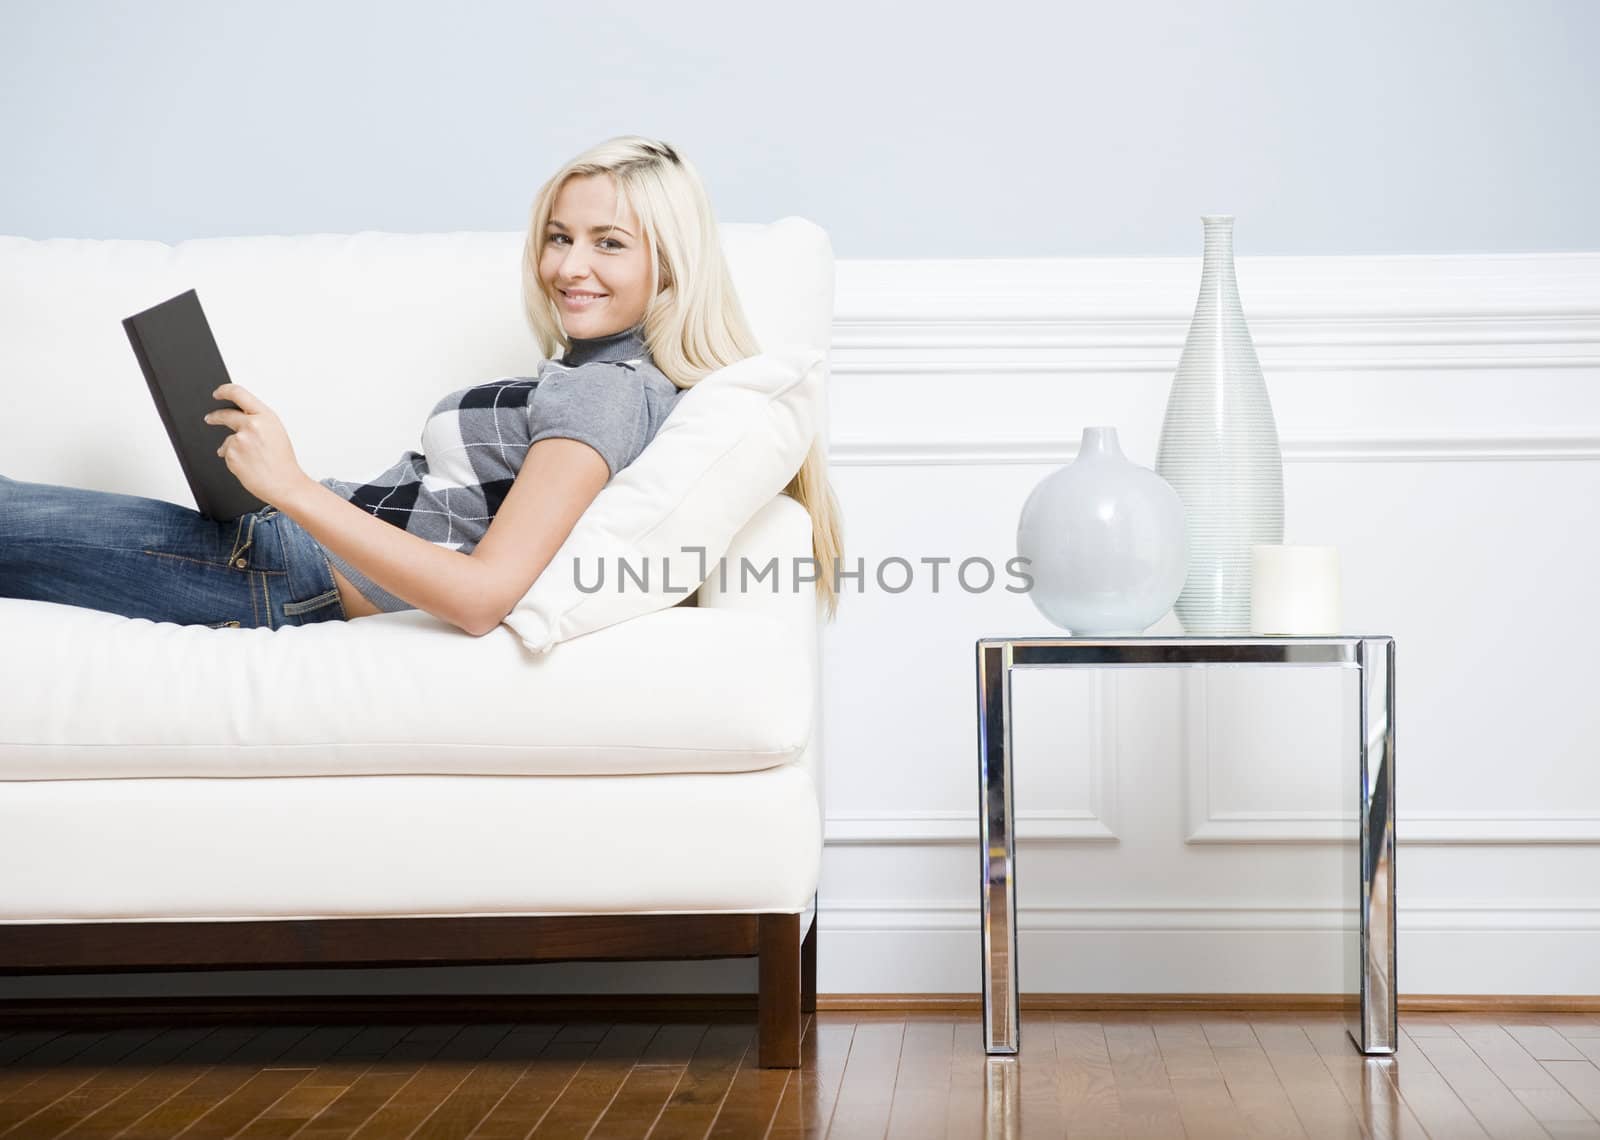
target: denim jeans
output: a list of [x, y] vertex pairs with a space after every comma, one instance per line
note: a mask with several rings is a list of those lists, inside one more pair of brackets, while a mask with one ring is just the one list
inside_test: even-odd
[[152, 498], [0, 478], [0, 597], [48, 601], [161, 622], [228, 628], [270, 628], [346, 619], [331, 567], [320, 542], [272, 505], [224, 522], [213, 521], [192, 509]]

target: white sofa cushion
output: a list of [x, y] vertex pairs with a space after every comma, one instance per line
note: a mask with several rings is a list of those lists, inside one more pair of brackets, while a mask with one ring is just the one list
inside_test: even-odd
[[822, 829], [815, 790], [805, 771], [789, 766], [756, 772], [613, 777], [398, 776], [42, 781], [6, 785], [0, 812], [0, 922], [392, 916], [802, 911], [810, 904], [818, 882]]
[[[537, 580], [504, 621], [534, 651], [542, 654], [559, 642], [677, 604], [714, 570], [736, 533], [795, 476], [818, 431], [826, 374], [825, 354], [803, 345], [772, 349], [709, 374], [687, 391], [642, 454], [604, 487]], [[793, 570], [780, 566], [780, 577], [792, 581]]]
[[[531, 658], [508, 630], [472, 639], [420, 610], [278, 629], [214, 629], [157, 622], [38, 601], [0, 599], [0, 691], [7, 695], [0, 745], [0, 780], [76, 780], [139, 777], [238, 777], [433, 773], [471, 775], [603, 775], [746, 771], [790, 764], [802, 754], [811, 732], [815, 689], [808, 647], [772, 616], [723, 608], [673, 607], [574, 641], [555, 654]], [[405, 663], [430, 662], [424, 682]]]

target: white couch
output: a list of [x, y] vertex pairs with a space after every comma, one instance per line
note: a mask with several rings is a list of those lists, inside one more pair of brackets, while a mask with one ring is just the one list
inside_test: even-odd
[[[507, 626], [475, 639], [419, 610], [272, 630], [221, 630], [131, 619], [82, 608], [0, 597], [0, 973], [744, 956], [760, 954], [761, 1064], [797, 1064], [801, 1012], [815, 993], [814, 903], [822, 844], [816, 595], [760, 585], [720, 592], [715, 572], [691, 599], [531, 654]], [[519, 233], [358, 234], [158, 242], [0, 239], [0, 474], [193, 503], [119, 321], [186, 288], [197, 288], [233, 378], [274, 407], [310, 476], [369, 477], [413, 445], [429, 408], [442, 393], [494, 376], [531, 374], [538, 354], [519, 307]], [[793, 217], [773, 224], [721, 227], [736, 284], [760, 340], [828, 347], [834, 266], [825, 234]], [[779, 495], [736, 536], [728, 565], [810, 554], [810, 519], [795, 501]]]

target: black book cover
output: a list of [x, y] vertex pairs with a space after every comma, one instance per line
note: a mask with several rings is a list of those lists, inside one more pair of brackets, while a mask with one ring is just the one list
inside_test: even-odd
[[122, 322], [201, 514], [216, 521], [229, 520], [268, 505], [244, 487], [216, 451], [233, 430], [225, 425], [206, 423], [204, 417], [213, 410], [238, 407], [230, 401], [217, 400], [210, 393], [230, 379], [195, 290], [190, 290], [130, 317]]

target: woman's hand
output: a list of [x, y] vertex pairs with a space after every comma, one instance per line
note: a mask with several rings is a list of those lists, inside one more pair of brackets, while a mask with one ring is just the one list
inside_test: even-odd
[[258, 398], [238, 383], [227, 383], [214, 390], [213, 397], [232, 401], [238, 408], [215, 410], [205, 416], [205, 422], [227, 426], [233, 430], [218, 451], [234, 474], [247, 489], [269, 504], [282, 509], [284, 500], [309, 478], [299, 466], [287, 433], [277, 415]]

